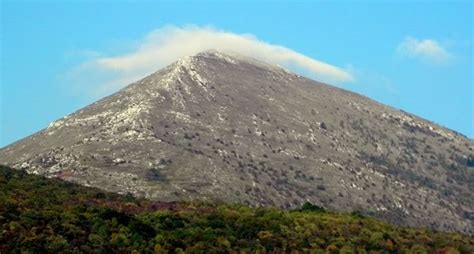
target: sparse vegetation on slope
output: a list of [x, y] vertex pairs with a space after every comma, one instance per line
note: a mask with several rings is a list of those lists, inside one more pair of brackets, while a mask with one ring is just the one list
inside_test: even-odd
[[0, 150], [0, 163], [32, 173], [57, 178], [112, 192], [131, 194], [157, 200], [217, 200], [228, 203], [236, 202], [247, 205], [296, 209], [308, 201], [332, 210], [344, 212], [356, 210], [393, 224], [415, 227], [427, 227], [437, 230], [474, 235], [474, 141], [448, 129], [405, 112], [386, 106], [354, 93], [314, 81], [253, 59], [214, 52], [204, 52], [182, 59], [86, 107], [53, 122], [46, 128]]
[[5, 167], [0, 167], [0, 253], [65, 253], [69, 252], [120, 253], [252, 253], [283, 253], [298, 250], [291, 253], [474, 253], [474, 238], [463, 234], [435, 232], [429, 230], [398, 227], [355, 213], [351, 214], [333, 213], [311, 204], [305, 204], [301, 209], [290, 211], [268, 208], [252, 208], [240, 205], [232, 205], [193, 203], [164, 203], [136, 199], [128, 195], [122, 196], [93, 189], [54, 179], [48, 179]]

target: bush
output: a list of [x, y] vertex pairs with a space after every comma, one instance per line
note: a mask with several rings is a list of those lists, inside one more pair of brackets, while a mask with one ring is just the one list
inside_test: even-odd
[[325, 212], [325, 209], [319, 206], [313, 204], [309, 202], [305, 202], [301, 208], [300, 211], [304, 211], [319, 212]]

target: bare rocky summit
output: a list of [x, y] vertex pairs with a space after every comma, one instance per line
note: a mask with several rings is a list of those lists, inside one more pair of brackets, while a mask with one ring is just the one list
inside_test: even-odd
[[296, 207], [308, 201], [324, 207], [341, 211], [357, 210], [402, 225], [429, 227], [440, 230], [474, 233], [474, 141], [455, 132], [407, 113], [381, 104], [362, 96], [299, 76], [280, 68], [247, 58], [214, 52], [205, 52], [191, 57], [187, 57], [95, 103], [50, 124], [48, 128], [0, 150], [0, 163], [26, 170], [31, 173], [55, 177], [114, 192], [127, 193], [163, 201], [182, 200], [202, 200], [236, 202], [258, 206]]

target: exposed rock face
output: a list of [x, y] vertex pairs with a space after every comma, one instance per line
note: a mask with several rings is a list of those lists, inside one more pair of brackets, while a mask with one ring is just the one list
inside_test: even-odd
[[48, 128], [0, 150], [0, 162], [33, 173], [56, 177], [120, 193], [130, 192], [136, 195], [164, 201], [187, 199], [214, 200], [245, 203], [257, 206], [295, 207], [309, 201], [328, 208], [345, 211], [359, 210], [399, 224], [430, 227], [450, 231], [474, 232], [474, 142], [459, 134], [417, 117], [380, 104], [362, 96], [314, 81], [257, 61], [213, 52], [207, 52], [185, 58], [83, 109], [52, 123]]

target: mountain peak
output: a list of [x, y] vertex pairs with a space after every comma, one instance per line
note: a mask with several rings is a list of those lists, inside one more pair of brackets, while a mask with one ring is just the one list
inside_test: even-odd
[[224, 60], [228, 60], [235, 61], [238, 59], [243, 59], [248, 58], [249, 60], [249, 57], [245, 57], [244, 55], [229, 51], [221, 51], [214, 49], [208, 49], [210, 50], [205, 50], [198, 53], [193, 56], [199, 58], [199, 57], [210, 58], [219, 58]]
[[269, 63], [264, 61], [260, 59], [257, 59], [251, 56], [238, 53], [230, 51], [221, 51], [213, 49], [203, 51], [191, 56], [187, 56], [182, 58], [177, 61], [182, 64], [194, 64], [202, 61], [212, 64], [212, 61], [217, 61], [224, 62], [235, 65], [244, 63], [256, 66], [260, 68], [264, 68], [269, 69], [275, 71], [282, 71], [288, 73], [292, 73], [281, 66]]
[[[249, 70], [262, 73], [267, 72], [271, 72], [273, 76], [284, 75], [291, 74], [288, 71], [278, 66], [272, 65], [256, 59], [243, 55], [213, 50], [207, 50], [196, 54], [182, 57], [167, 67], [154, 73], [149, 77], [135, 83], [148, 83], [152, 82], [155, 85], [150, 89], [163, 89], [169, 91], [173, 89], [180, 89], [189, 92], [190, 90], [189, 86], [197, 87], [209, 94], [203, 96], [209, 99], [212, 95], [208, 89], [208, 85], [213, 82], [208, 80], [214, 78], [213, 75], [220, 75], [219, 72], [227, 72]], [[134, 84], [126, 89], [142, 93]], [[177, 98], [173, 98], [174, 101], [181, 100]], [[176, 96], [181, 93], [175, 93]]]
[[242, 60], [246, 58], [245, 56], [234, 54], [228, 53], [224, 53], [220, 51], [214, 50], [205, 50], [193, 55], [191, 55], [185, 56], [179, 59], [175, 62], [175, 65], [178, 66], [186, 68], [191, 67], [196, 64], [200, 62], [212, 60], [216, 60], [227, 61], [225, 62], [236, 64], [240, 58]]

